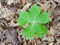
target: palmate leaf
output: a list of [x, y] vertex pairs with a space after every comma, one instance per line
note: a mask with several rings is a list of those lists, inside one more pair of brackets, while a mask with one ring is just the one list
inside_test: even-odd
[[31, 7], [29, 10], [29, 12], [35, 16], [35, 15], [39, 15], [41, 11], [40, 7], [35, 4], [32, 6]]
[[43, 34], [48, 34], [47, 28], [43, 25], [36, 25], [37, 30], [36, 28], [35, 32], [37, 37], [42, 38]]
[[27, 39], [32, 39], [34, 35], [35, 33], [37, 37], [42, 38], [43, 33], [44, 34], [47, 34], [48, 32], [45, 26], [43, 25], [35, 24], [31, 24], [33, 25], [29, 25], [27, 28], [23, 29], [22, 34], [22, 35], [26, 36]]
[[20, 26], [26, 25], [24, 24], [27, 24], [32, 21], [32, 17], [30, 15], [27, 11], [24, 11], [19, 13], [19, 19], [18, 17], [17, 21]]
[[40, 14], [37, 18], [37, 23], [44, 24], [48, 23], [49, 21], [49, 14], [51, 13], [47, 12], [44, 12], [40, 13]]
[[27, 39], [33, 39], [34, 33], [35, 33], [34, 26], [30, 25], [26, 28], [24, 30], [23, 28], [22, 34], [24, 37], [25, 35]]
[[47, 34], [47, 30], [45, 26], [41, 24], [45, 24], [49, 22], [49, 12], [41, 12], [41, 10], [39, 6], [36, 5], [38, 4], [35, 4], [31, 6], [32, 7], [28, 9], [28, 11], [19, 12], [19, 16], [17, 20], [18, 24], [21, 26], [28, 24], [28, 26], [27, 27], [23, 29], [22, 34], [23, 35], [26, 37], [28, 38], [26, 39], [32, 39], [34, 36], [35, 33], [37, 37], [42, 38], [43, 33], [44, 34]]

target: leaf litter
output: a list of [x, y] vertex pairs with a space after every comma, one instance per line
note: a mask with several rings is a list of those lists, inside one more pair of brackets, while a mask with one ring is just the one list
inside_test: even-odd
[[[60, 15], [59, 15], [60, 13], [59, 12], [60, 12], [59, 7], [60, 7], [60, 4], [58, 0], [39, 0], [37, 1], [35, 0], [34, 2], [33, 0], [26, 0], [23, 2], [24, 1], [16, 0], [16, 1], [14, 1], [14, 2], [10, 3], [10, 5], [7, 4], [3, 4], [9, 2], [9, 0], [7, 1], [7, 0], [0, 0], [0, 45], [40, 45], [41, 44], [41, 45], [53, 45], [54, 44], [54, 45], [60, 45], [60, 36], [59, 35], [60, 35], [60, 21], [59, 21], [60, 20]], [[51, 11], [51, 15], [53, 18], [51, 18], [52, 19], [52, 22], [49, 23], [49, 24], [47, 24], [49, 26], [50, 30], [48, 30], [49, 31], [49, 35], [46, 36], [44, 35], [43, 39], [35, 38], [33, 40], [29, 41], [29, 40], [26, 40], [26, 38], [25, 37], [22, 37], [21, 32], [22, 31], [21, 29], [23, 28], [19, 26], [16, 24], [16, 20], [18, 16], [18, 14], [17, 14], [18, 11], [28, 10], [29, 7], [32, 6], [32, 4], [37, 3], [40, 6], [44, 8], [41, 8], [42, 9], [42, 11], [47, 11], [47, 10], [50, 10]], [[14, 10], [15, 10], [14, 8], [18, 8], [16, 9], [17, 11], [12, 11], [12, 9], [11, 8], [8, 8], [8, 6], [11, 6], [12, 4], [14, 4], [14, 6], [12, 6]], [[14, 26], [10, 26], [11, 22], [12, 22], [12, 25], [14, 25]], [[19, 6], [17, 6], [17, 3], [19, 4]], [[17, 26], [15, 26], [15, 23]], [[7, 43], [7, 42], [10, 42], [10, 43]], [[29, 2], [31, 3], [29, 4]], [[16, 5], [17, 7], [15, 7]], [[18, 32], [20, 32], [19, 34]], [[24, 5], [27, 5], [27, 6]], [[25, 6], [25, 9], [24, 6]], [[50, 31], [51, 31], [51, 34]], [[4, 32], [5, 32], [5, 35]], [[15, 35], [18, 34], [18, 35]], [[4, 2], [2, 3], [2, 2]], [[28, 7], [26, 8], [26, 7]], [[52, 12], [52, 11], [54, 11]], [[8, 13], [10, 13], [8, 14]], [[13, 15], [15, 15], [13, 16]], [[11, 29], [11, 28], [13, 28]], [[10, 34], [8, 35], [8, 34]], [[13, 36], [11, 37], [11, 36]], [[8, 37], [6, 38], [6, 37]], [[18, 38], [18, 37], [20, 37]], [[21, 38], [19, 39], [19, 38]], [[45, 40], [45, 39], [47, 39]], [[57, 7], [57, 8], [56, 7]], [[12, 16], [11, 16], [12, 15]], [[14, 16], [15, 16], [15, 17]], [[52, 25], [51, 25], [52, 24]], [[5, 32], [6, 31], [6, 32]], [[54, 32], [54, 33], [53, 33]], [[2, 38], [1, 38], [2, 37]], [[16, 40], [17, 39], [17, 40]], [[6, 41], [7, 40], [7, 41]], [[11, 42], [12, 41], [12, 42]]]

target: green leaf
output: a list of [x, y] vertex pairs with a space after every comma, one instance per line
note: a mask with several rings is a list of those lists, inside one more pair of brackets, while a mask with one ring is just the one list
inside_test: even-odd
[[45, 26], [43, 25], [35, 24], [31, 24], [33, 25], [30, 25], [26, 28], [25, 28], [22, 33], [25, 37], [26, 36], [27, 39], [32, 39], [35, 33], [36, 33], [36, 36], [40, 38], [42, 38], [43, 33], [44, 34], [47, 34], [48, 32]]
[[40, 7], [38, 6], [36, 5], [38, 4], [34, 4], [34, 6], [33, 4], [29, 10], [30, 13], [36, 15], [38, 15], [41, 11]]
[[17, 21], [20, 26], [22, 26], [29, 23], [30, 21], [31, 23], [32, 18], [28, 12], [26, 11], [21, 12], [19, 14], [19, 19], [18, 17]]
[[49, 14], [51, 13], [47, 12], [42, 12], [37, 18], [37, 22], [41, 24], [45, 24], [49, 22]]
[[51, 13], [47, 12], [41, 12], [41, 10], [39, 6], [36, 5], [38, 4], [35, 4], [31, 6], [32, 7], [28, 9], [30, 10], [17, 13], [19, 14], [19, 16], [17, 20], [18, 24], [21, 26], [28, 24], [28, 26], [27, 27], [23, 29], [22, 34], [24, 36], [28, 39], [32, 39], [34, 36], [35, 33], [37, 37], [42, 38], [43, 35], [48, 33], [48, 32], [45, 26], [41, 24], [45, 24], [49, 22], [49, 14]]
[[35, 31], [37, 37], [42, 38], [43, 34], [47, 34], [48, 33], [47, 28], [43, 25], [36, 25], [35, 29], [36, 27], [37, 29]]
[[33, 39], [33, 38], [35, 31], [32, 25], [29, 25], [27, 28], [23, 29], [22, 34], [24, 36], [28, 39]]

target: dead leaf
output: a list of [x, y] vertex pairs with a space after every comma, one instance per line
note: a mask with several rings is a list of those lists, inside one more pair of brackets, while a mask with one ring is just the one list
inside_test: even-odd
[[53, 30], [52, 26], [48, 32], [48, 35], [54, 35], [54, 28]]
[[22, 3], [23, 5], [26, 4], [26, 0], [22, 0]]

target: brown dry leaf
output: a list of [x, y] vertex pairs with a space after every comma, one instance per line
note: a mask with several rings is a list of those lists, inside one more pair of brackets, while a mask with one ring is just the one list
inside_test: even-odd
[[1, 32], [2, 28], [0, 25], [0, 30]]
[[17, 32], [15, 29], [11, 28], [10, 29], [6, 29], [3, 34], [5, 34], [6, 38], [6, 42], [9, 43], [10, 42], [11, 44], [11, 41], [13, 45], [18, 45], [17, 39], [18, 41]]
[[54, 35], [54, 28], [53, 30], [52, 26], [48, 32], [48, 35]]
[[0, 45], [5, 45], [5, 42], [0, 42]]
[[60, 31], [60, 16], [56, 16], [58, 17], [53, 21], [53, 27], [56, 31], [56, 29]]
[[56, 44], [56, 45], [60, 45], [60, 40], [58, 40]]
[[28, 9], [31, 4], [32, 3], [28, 3], [19, 11], [24, 11]]
[[25, 41], [23, 45], [27, 45]]
[[26, 0], [22, 0], [22, 1], [23, 6], [26, 2]]
[[53, 0], [56, 2], [60, 3], [60, 0]]
[[60, 16], [60, 5], [56, 6], [52, 12], [53, 17], [56, 18], [59, 16]]
[[[43, 3], [45, 4], [41, 4], [40, 2], [41, 8], [43, 11], [47, 11], [50, 7], [52, 5], [48, 4], [50, 3], [46, 1], [46, 2]], [[47, 5], [48, 5], [48, 6], [47, 7]]]

